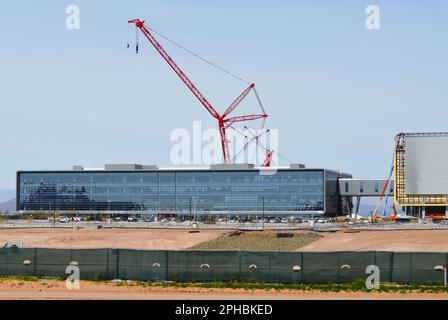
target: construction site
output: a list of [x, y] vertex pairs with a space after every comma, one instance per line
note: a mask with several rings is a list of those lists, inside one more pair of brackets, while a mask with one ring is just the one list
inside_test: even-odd
[[[17, 171], [16, 208], [21, 213], [55, 212], [73, 216], [86, 215], [128, 218], [137, 215], [142, 219], [177, 218], [192, 220], [207, 217], [212, 224], [218, 217], [230, 216], [238, 220], [250, 217], [274, 219], [287, 218], [291, 220], [306, 218], [347, 216], [351, 219], [354, 213], [356, 221], [361, 198], [372, 197], [379, 198], [374, 210], [370, 215], [369, 222], [388, 221], [410, 221], [417, 219], [445, 222], [448, 215], [448, 168], [446, 164], [448, 156], [448, 133], [400, 133], [395, 136], [393, 158], [388, 177], [378, 179], [353, 177], [350, 173], [322, 168], [307, 167], [303, 164], [291, 162], [267, 145], [265, 138], [271, 130], [265, 127], [268, 115], [254, 84], [238, 77], [154, 30], [139, 19], [128, 20], [129, 26], [135, 26], [135, 52], [139, 53], [139, 35], [142, 34], [211, 116], [217, 120], [223, 164], [213, 164], [208, 167], [184, 167], [177, 168], [135, 164], [107, 164], [102, 168], [85, 168], [81, 165], [75, 165], [72, 170]], [[207, 64], [249, 85], [235, 99], [222, 114], [217, 111], [159, 43], [154, 33]], [[230, 117], [241, 102], [253, 91], [261, 113]], [[252, 143], [256, 145], [256, 152], [264, 155], [259, 164], [237, 162], [240, 152], [246, 152]], [[230, 152], [228, 134], [229, 129], [243, 136], [245, 144], [233, 157]], [[243, 132], [249, 127], [240, 124], [262, 120], [257, 134]], [[279, 165], [282, 159], [290, 162], [285, 166]], [[127, 48], [132, 47], [128, 38]], [[396, 211], [399, 205], [402, 212]]]

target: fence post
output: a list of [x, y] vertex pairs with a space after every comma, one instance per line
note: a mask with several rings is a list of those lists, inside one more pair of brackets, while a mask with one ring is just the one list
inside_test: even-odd
[[374, 265], [378, 266], [377, 263], [377, 251], [374, 251]]
[[38, 261], [37, 256], [37, 248], [34, 248], [33, 253], [34, 257], [33, 255], [33, 276], [36, 276], [37, 274], [37, 265]]
[[340, 283], [340, 266], [341, 268], [340, 259], [340, 252], [337, 252], [337, 262], [338, 260], [337, 265], [337, 281], [335, 282]]
[[269, 253], [269, 282], [272, 282], [272, 254], [274, 253], [270, 252]]
[[393, 282], [394, 266], [394, 252], [390, 252], [390, 264], [389, 268], [390, 278], [389, 278], [391, 283]]
[[301, 284], [304, 284], [304, 261], [303, 252], [300, 252], [301, 258], [301, 271], [300, 269], [301, 275]]
[[[74, 260], [73, 257], [73, 248], [68, 249], [70, 250], [70, 259], [69, 263], [70, 263]], [[67, 266], [63, 266], [65, 270], [66, 267]]]
[[447, 272], [448, 264], [448, 253], [445, 253], [445, 263], [443, 267], [444, 267], [444, 286], [447, 286], [447, 280], [448, 282], [447, 276], [448, 276], [447, 274], [448, 270]]
[[108, 248], [105, 250], [107, 250], [106, 265], [107, 263], [106, 270], [106, 274], [107, 274], [106, 278], [109, 279], [110, 279], [109, 270], [109, 262], [110, 262], [109, 258], [110, 250], [112, 249]]
[[117, 277], [115, 278], [120, 279], [119, 272], [120, 255], [120, 249], [116, 249], [117, 251], [116, 266]]
[[239, 281], [243, 280], [241, 279], [242, 267], [241, 262], [242, 258], [241, 256], [242, 254], [240, 249], [238, 252], [238, 257], [239, 261], [238, 266], [238, 273], [237, 277], [238, 281]]
[[168, 263], [169, 259], [169, 252], [167, 249], [165, 252], [165, 259], [166, 277], [165, 275], [166, 281], [169, 281], [169, 267]]
[[377, 251], [374, 251], [374, 265], [377, 266], [380, 272], [380, 285], [381, 283], [381, 278], [382, 280], [381, 276], [382, 278], [381, 274], [381, 270], [377, 263]]

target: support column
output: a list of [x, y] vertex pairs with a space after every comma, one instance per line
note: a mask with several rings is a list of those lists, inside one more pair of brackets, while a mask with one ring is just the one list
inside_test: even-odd
[[420, 207], [421, 209], [421, 213], [422, 219], [425, 219], [426, 215], [426, 212], [425, 207]]
[[359, 212], [360, 203], [361, 199], [361, 196], [357, 196], [356, 198], [357, 198], [356, 208], [355, 215], [355, 221], [357, 221], [357, 217]]

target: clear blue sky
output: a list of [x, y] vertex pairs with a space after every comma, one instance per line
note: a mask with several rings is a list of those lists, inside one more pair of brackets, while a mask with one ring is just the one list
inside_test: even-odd
[[[215, 123], [149, 44], [142, 40], [140, 55], [125, 49], [127, 19], [135, 17], [144, 17], [151, 26], [204, 56], [256, 83], [270, 116], [268, 126], [279, 129], [280, 152], [290, 159], [310, 166], [344, 170], [360, 177], [386, 177], [390, 165], [393, 139], [396, 133], [412, 131], [447, 131], [448, 21], [448, 6], [445, 1], [178, 1], [171, 0], [155, 1], [44, 0], [40, 1], [2, 0], [0, 6], [0, 133], [1, 139], [0, 188], [15, 188], [15, 171], [22, 169], [66, 169], [75, 164], [98, 167], [106, 163], [141, 163], [169, 165], [170, 133], [175, 128], [191, 128], [192, 120], [202, 120], [205, 127], [215, 127]], [[167, 44], [167, 49], [221, 112], [244, 85], [219, 73]], [[68, 31], [65, 26], [65, 7], [70, 4], [77, 4], [81, 11], [81, 27], [79, 31]], [[381, 8], [381, 30], [370, 31], [365, 28], [365, 9], [371, 3]]]

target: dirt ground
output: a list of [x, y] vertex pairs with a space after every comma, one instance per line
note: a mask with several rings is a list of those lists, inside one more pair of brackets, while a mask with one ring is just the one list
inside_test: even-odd
[[[22, 241], [25, 247], [70, 248], [126, 248], [172, 250], [180, 250], [193, 247], [198, 248], [205, 248], [211, 243], [221, 242], [222, 237], [235, 232], [228, 230], [201, 230], [197, 233], [190, 233], [186, 230], [160, 229], [134, 229], [128, 228], [100, 229], [48, 228], [35, 228], [9, 229], [3, 228], [0, 232], [0, 245], [7, 241]], [[294, 242], [295, 247], [288, 244], [286, 250], [297, 251], [366, 251], [370, 250], [385, 251], [411, 251], [434, 252], [448, 252], [448, 230], [401, 230], [397, 231], [373, 231], [321, 233], [310, 242], [304, 246], [302, 242]], [[266, 231], [266, 239], [272, 239], [272, 232]], [[295, 233], [303, 235], [308, 232], [296, 231]], [[234, 243], [238, 237], [229, 237]], [[259, 238], [261, 232], [252, 233]], [[256, 240], [262, 244], [267, 241]], [[249, 249], [243, 247], [239, 249]]]
[[425, 252], [448, 252], [448, 230], [404, 230], [394, 231], [371, 231], [349, 232], [340, 231], [333, 233], [322, 233], [323, 237], [295, 251], [371, 251], [379, 251], [414, 252], [418, 251]]
[[46, 280], [28, 281], [12, 279], [0, 281], [0, 300], [34, 300], [38, 299], [65, 300], [73, 299], [80, 300], [130, 300], [165, 300], [169, 299], [180, 300], [192, 299], [207, 300], [251, 299], [262, 300], [286, 299], [303, 300], [342, 300], [346, 299], [355, 300], [419, 299], [448, 300], [448, 294], [444, 293], [380, 293], [370, 292], [366, 293], [360, 292], [329, 292], [286, 290], [267, 290], [257, 289], [253, 290], [221, 288], [209, 288], [147, 287], [129, 284], [118, 284], [110, 282], [103, 282], [81, 281], [79, 290], [68, 290], [65, 285], [65, 281], [57, 280]]
[[202, 230], [198, 233], [189, 233], [188, 230], [138, 229], [126, 229], [122, 228], [112, 229], [85, 229], [63, 228], [38, 228], [6, 229], [0, 229], [0, 245], [7, 241], [22, 241], [25, 247], [66, 248], [121, 248], [144, 249], [176, 250], [185, 249], [206, 241], [212, 240], [218, 237], [226, 231]]

